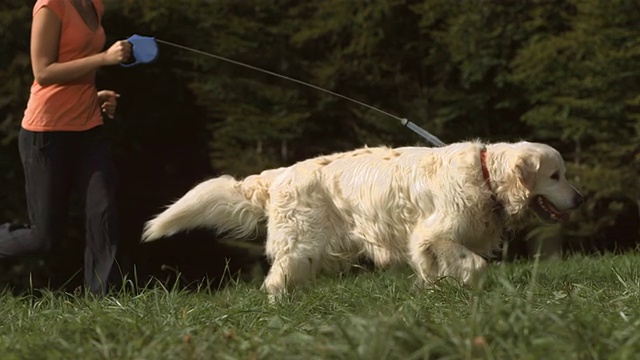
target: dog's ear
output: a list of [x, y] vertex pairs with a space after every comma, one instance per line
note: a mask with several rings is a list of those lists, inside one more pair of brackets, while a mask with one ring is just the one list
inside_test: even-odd
[[538, 154], [525, 154], [527, 153], [519, 155], [517, 159], [515, 165], [515, 171], [517, 175], [519, 181], [524, 187], [530, 191], [532, 191], [535, 187], [537, 180], [538, 171], [540, 167], [540, 158]]

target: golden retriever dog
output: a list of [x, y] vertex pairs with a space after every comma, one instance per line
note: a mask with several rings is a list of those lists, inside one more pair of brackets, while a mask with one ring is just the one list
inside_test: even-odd
[[529, 207], [548, 222], [567, 220], [570, 210], [577, 208], [584, 198], [566, 179], [564, 162], [558, 151], [548, 145], [526, 142], [486, 144], [472, 140], [438, 148], [418, 147], [389, 148], [385, 147], [367, 148], [305, 160], [288, 167], [268, 170], [241, 180], [223, 176], [200, 183], [146, 224], [142, 241], [151, 241], [193, 228], [209, 228], [238, 237], [250, 237], [264, 221], [267, 229], [266, 254], [272, 265], [262, 286], [273, 300], [293, 287], [314, 279], [317, 273], [343, 271], [363, 256], [369, 259], [377, 266], [386, 267], [401, 263], [410, 264], [423, 284], [430, 284], [443, 277], [451, 277], [464, 284], [472, 284], [487, 267], [486, 256], [500, 244], [502, 231], [521, 223]]

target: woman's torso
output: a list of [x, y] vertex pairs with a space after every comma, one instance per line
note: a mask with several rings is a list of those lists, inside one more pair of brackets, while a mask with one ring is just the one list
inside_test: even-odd
[[[31, 87], [30, 96], [21, 126], [29, 131], [83, 131], [102, 124], [102, 118], [95, 85], [95, 70], [66, 83], [41, 86], [35, 79]], [[61, 22], [58, 56], [57, 62], [62, 63], [96, 54], [103, 50], [105, 42], [105, 35], [101, 20], [104, 9], [101, 0], [93, 0], [93, 9], [86, 9], [95, 12], [94, 22], [89, 15], [87, 22], [70, 0], [38, 0], [33, 9], [33, 16], [45, 6], [54, 12]]]

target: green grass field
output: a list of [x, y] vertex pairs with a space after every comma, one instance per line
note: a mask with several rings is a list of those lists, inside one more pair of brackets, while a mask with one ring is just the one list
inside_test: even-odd
[[597, 257], [576, 257], [560, 262], [527, 262], [492, 266], [482, 290], [463, 289], [455, 284], [441, 283], [437, 289], [416, 291], [413, 286], [413, 276], [409, 271], [373, 272], [366, 271], [340, 278], [322, 278], [312, 286], [298, 290], [280, 304], [271, 305], [256, 284], [233, 284], [215, 293], [209, 291], [187, 292], [159, 287], [136, 294], [123, 288], [118, 294], [97, 300], [52, 293], [16, 297], [7, 293], [0, 297], [0, 359], [637, 359], [640, 355], [640, 255], [606, 256]]

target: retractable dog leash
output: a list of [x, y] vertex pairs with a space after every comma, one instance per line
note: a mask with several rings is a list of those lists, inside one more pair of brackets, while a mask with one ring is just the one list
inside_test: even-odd
[[405, 118], [399, 117], [362, 102], [332, 91], [323, 88], [306, 82], [254, 66], [213, 54], [185, 46], [151, 37], [134, 34], [126, 40], [132, 44], [132, 53], [133, 61], [125, 64], [120, 65], [124, 67], [130, 67], [142, 64], [148, 64], [154, 62], [157, 58], [159, 54], [158, 43], [203, 55], [261, 72], [303, 85], [339, 97], [370, 109], [395, 119], [399, 121], [404, 126], [410, 129], [431, 143], [436, 146], [444, 146], [445, 143], [421, 127]]
[[122, 63], [121, 66], [126, 67], [130, 67], [142, 64], [148, 64], [154, 62], [157, 58], [159, 53], [155, 38], [135, 34], [130, 37], [126, 40], [132, 45], [132, 61], [127, 63]]

